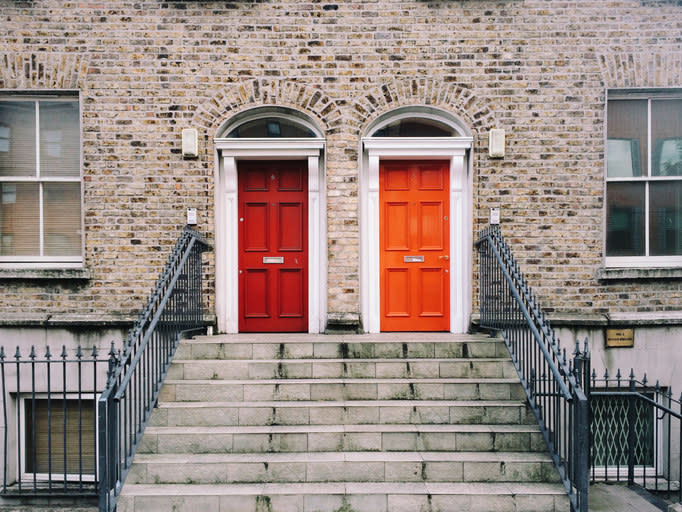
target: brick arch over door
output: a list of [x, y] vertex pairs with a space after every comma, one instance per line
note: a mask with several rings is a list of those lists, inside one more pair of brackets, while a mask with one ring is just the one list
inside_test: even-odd
[[215, 136], [219, 129], [231, 118], [237, 113], [250, 108], [267, 106], [291, 108], [311, 117], [321, 129], [328, 133], [340, 128], [342, 121], [342, 115], [336, 102], [322, 91], [316, 88], [288, 80], [275, 80], [260, 79], [231, 84], [197, 107], [190, 126], [203, 127], [208, 136]]
[[395, 80], [391, 82], [378, 85], [367, 91], [353, 103], [350, 117], [352, 124], [356, 125], [359, 133], [367, 135], [366, 131], [376, 118], [398, 108], [422, 106], [435, 107], [459, 117], [474, 133], [482, 133], [495, 125], [495, 113], [499, 110], [491, 99], [481, 99], [471, 90], [456, 84], [446, 83], [435, 79], [421, 78], [413, 79]]

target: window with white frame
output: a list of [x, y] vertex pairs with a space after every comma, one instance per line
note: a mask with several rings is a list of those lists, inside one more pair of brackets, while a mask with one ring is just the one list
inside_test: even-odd
[[607, 108], [606, 187], [606, 266], [682, 266], [682, 94], [634, 92], [610, 95]]
[[80, 145], [80, 117], [78, 95], [36, 97], [16, 96], [0, 98], [0, 264], [31, 264], [43, 263], [65, 265], [82, 263], [82, 219]]

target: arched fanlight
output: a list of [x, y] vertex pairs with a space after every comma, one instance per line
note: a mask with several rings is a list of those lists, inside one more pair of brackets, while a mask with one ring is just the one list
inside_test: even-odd
[[219, 133], [221, 138], [234, 139], [273, 139], [320, 138], [322, 134], [308, 117], [292, 109], [281, 107], [258, 107], [243, 112], [233, 117], [228, 124]]

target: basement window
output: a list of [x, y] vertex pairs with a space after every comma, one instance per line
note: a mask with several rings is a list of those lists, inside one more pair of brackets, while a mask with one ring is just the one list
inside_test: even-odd
[[39, 397], [34, 398], [26, 397], [21, 402], [22, 440], [20, 458], [22, 462], [22, 480], [31, 480], [35, 477], [39, 480], [73, 480], [92, 481], [95, 475], [96, 463], [96, 402], [94, 398], [71, 399]]

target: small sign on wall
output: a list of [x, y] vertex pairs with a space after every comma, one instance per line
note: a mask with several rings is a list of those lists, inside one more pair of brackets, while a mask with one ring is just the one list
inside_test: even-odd
[[606, 347], [634, 347], [634, 328], [606, 328]]

